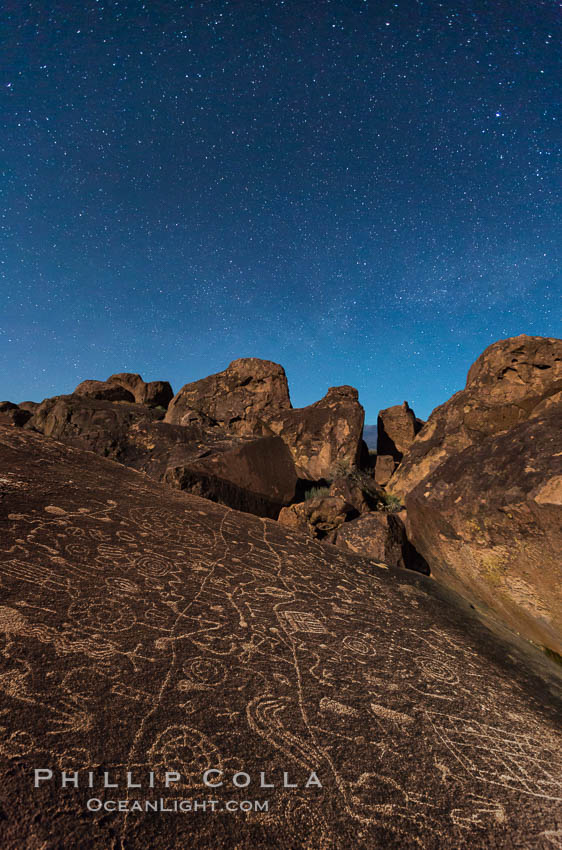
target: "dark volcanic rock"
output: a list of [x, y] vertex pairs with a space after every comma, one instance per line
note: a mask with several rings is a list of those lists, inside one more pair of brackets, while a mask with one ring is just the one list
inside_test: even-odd
[[[0, 845], [3, 850], [168, 850], [172, 848], [313, 850], [415, 850], [547, 850], [559, 833], [561, 785], [560, 679], [554, 665], [515, 637], [490, 631], [459, 598], [419, 574], [377, 567], [373, 561], [315, 541], [280, 526], [168, 488], [118, 464], [21, 429], [0, 428], [0, 556], [2, 652], [0, 656]], [[218, 800], [215, 812], [142, 813], [132, 807], [163, 798], [168, 808], [180, 800]], [[86, 810], [89, 799], [126, 800], [131, 812]], [[256, 800], [269, 803], [269, 812], [224, 811], [227, 801]], [[201, 777], [205, 768], [216, 768], [225, 785], [205, 789]], [[79, 771], [79, 788], [61, 788], [60, 770]], [[54, 778], [33, 788], [33, 769], [52, 769]], [[250, 776], [248, 788], [233, 788], [232, 777], [239, 770]], [[179, 770], [182, 780], [165, 789], [164, 770]], [[315, 771], [323, 787], [304, 787], [311, 771]], [[143, 788], [126, 790], [126, 771]], [[103, 770], [120, 788], [103, 788]], [[283, 789], [283, 771], [297, 787]], [[274, 788], [260, 788], [261, 771]], [[94, 789], [85, 787], [92, 770]], [[156, 787], [147, 787], [151, 769]]]
[[331, 387], [323, 399], [307, 407], [282, 411], [276, 415], [268, 418], [268, 424], [272, 431], [282, 437], [291, 451], [299, 477], [315, 481], [323, 479], [331, 480], [337, 472], [337, 466], [353, 466], [360, 461], [363, 442], [362, 438], [364, 411], [358, 400], [358, 391], [354, 388], [349, 386]]
[[266, 437], [242, 444], [221, 453], [216, 452], [187, 463], [177, 458], [170, 458], [163, 480], [181, 489], [241, 510], [276, 519], [282, 507], [288, 504], [295, 498], [298, 481], [292, 457], [285, 443], [278, 437]]
[[357, 482], [350, 478], [342, 477], [338, 477], [331, 483], [329, 492], [330, 496], [339, 496], [343, 498], [345, 502], [353, 506], [360, 515], [376, 508], [377, 504], [377, 499], [374, 493], [366, 492]]
[[352, 520], [341, 527], [337, 535], [336, 545], [362, 555], [376, 559], [394, 567], [411, 569], [429, 575], [429, 568], [427, 562], [421, 557], [408, 540], [403, 519], [397, 514], [378, 512], [372, 512]]
[[33, 414], [39, 406], [39, 402], [29, 401], [23, 401], [18, 404], [19, 408], [27, 411]]
[[106, 383], [118, 385], [128, 390], [133, 394], [135, 402], [139, 404], [143, 404], [153, 407], [158, 406], [167, 408], [173, 397], [173, 391], [168, 381], [159, 381], [145, 382], [139, 374], [133, 373], [120, 373], [109, 376]]
[[39, 407], [29, 424], [42, 433], [69, 444], [82, 447], [146, 473], [152, 477], [234, 508], [276, 518], [281, 507], [295, 499], [297, 478], [290, 452], [278, 437], [258, 439], [236, 437], [217, 427], [206, 427], [200, 423], [182, 426], [159, 421], [161, 413], [144, 405], [116, 403], [88, 397], [71, 395], [46, 399]]
[[[73, 394], [45, 399], [38, 407], [28, 424], [43, 434], [73, 445], [79, 446], [119, 461], [125, 462], [128, 451], [130, 429], [134, 423], [155, 421], [159, 415], [146, 407], [132, 403], [123, 404], [85, 394]], [[130, 394], [134, 403], [133, 396], [121, 387], [110, 385], [117, 392]], [[99, 382], [84, 382], [90, 384]]]
[[72, 395], [87, 397], [95, 400], [116, 401], [135, 403], [134, 395], [128, 390], [120, 385], [98, 380], [85, 380], [78, 385], [73, 392]]
[[395, 459], [392, 455], [377, 455], [374, 474], [374, 478], [377, 485], [383, 486], [387, 484], [396, 469], [397, 463]]
[[469, 370], [466, 387], [434, 411], [414, 441], [388, 486], [401, 497], [410, 492], [424, 478], [450, 457], [484, 438], [508, 429], [529, 418], [534, 409], [562, 390], [562, 340], [522, 335], [497, 342], [487, 348]]
[[302, 531], [314, 538], [329, 543], [335, 542], [338, 530], [344, 523], [358, 515], [357, 509], [340, 495], [329, 495], [322, 497], [315, 498], [283, 508], [279, 515], [278, 522], [284, 526]]
[[379, 411], [377, 423], [378, 434], [377, 439], [377, 456], [392, 456], [396, 462], [400, 462], [404, 454], [412, 443], [419, 428], [414, 412], [409, 406], [406, 400], [402, 405], [393, 406]]
[[21, 408], [15, 403], [8, 401], [2, 401], [0, 404], [0, 424], [19, 427], [23, 427], [31, 417], [31, 413], [27, 410]]
[[232, 433], [243, 435], [264, 436], [272, 434], [263, 421], [267, 414], [291, 407], [285, 370], [279, 364], [255, 358], [242, 358], [233, 361], [224, 371], [183, 386], [170, 402], [166, 416], [166, 423], [181, 424], [192, 421], [200, 414], [214, 421]]
[[484, 603], [520, 633], [562, 654], [562, 403], [543, 406], [537, 415], [503, 433], [483, 439], [444, 462], [406, 497], [411, 541], [428, 561], [433, 574], [476, 602]]

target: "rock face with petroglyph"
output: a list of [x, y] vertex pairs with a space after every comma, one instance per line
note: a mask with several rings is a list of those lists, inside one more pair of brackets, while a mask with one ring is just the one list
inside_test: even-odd
[[496, 342], [487, 348], [469, 369], [465, 388], [435, 409], [407, 451], [399, 467], [389, 482], [390, 490], [403, 497], [453, 455], [486, 438], [507, 430], [528, 419], [539, 406], [543, 406], [562, 391], [562, 339], [537, 337], [521, 335]]
[[406, 498], [410, 540], [429, 562], [433, 576], [454, 588], [476, 604], [482, 603], [494, 610], [514, 629], [537, 643], [562, 654], [562, 400], [537, 409], [529, 419], [500, 434], [486, 438], [454, 455], [420, 483]]
[[[507, 848], [550, 850], [560, 838], [562, 783], [559, 674], [552, 662], [490, 621], [488, 628], [456, 595], [423, 576], [389, 568], [256, 517], [169, 488], [127, 467], [24, 430], [6, 426], [0, 429], [0, 768], [0, 846], [4, 849], [71, 847], [75, 850], [168, 850], [172, 847], [223, 848], [374, 848], [440, 850]], [[168, 807], [182, 800], [217, 800], [216, 812], [144, 814], [133, 807], [162, 799]], [[86, 811], [90, 799], [123, 800], [130, 811]], [[227, 801], [267, 801], [270, 811], [226, 812]], [[78, 771], [79, 787], [60, 788], [60, 770]], [[203, 785], [203, 772], [212, 767], [225, 784], [211, 789]], [[53, 779], [33, 788], [33, 768], [53, 770]], [[164, 771], [179, 771], [182, 780], [165, 789]], [[250, 785], [238, 788], [231, 783], [235, 772], [248, 774]], [[127, 771], [142, 788], [125, 788]], [[119, 788], [103, 788], [103, 771]], [[313, 771], [322, 784], [304, 787]], [[274, 788], [260, 788], [260, 773]], [[148, 787], [148, 771], [153, 771], [155, 788]], [[86, 787], [91, 770], [95, 789]]]

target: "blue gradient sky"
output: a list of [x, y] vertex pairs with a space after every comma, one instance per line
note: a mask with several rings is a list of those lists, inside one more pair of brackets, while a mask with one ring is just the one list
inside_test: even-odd
[[493, 340], [521, 333], [560, 337], [561, 237], [556, 204], [559, 128], [555, 109], [560, 70], [555, 2], [375, 2], [360, 0], [249, 2], [66, 2], [10, 4], [7, 11], [1, 75], [2, 151], [0, 397], [17, 401], [70, 392], [79, 381], [122, 371], [140, 372], [146, 380], [169, 379], [174, 387], [222, 369], [235, 357], [254, 356], [278, 361], [286, 368], [295, 407], [316, 401], [334, 384], [357, 386], [369, 422], [375, 422], [378, 409], [407, 399], [421, 417], [463, 386], [469, 365]]

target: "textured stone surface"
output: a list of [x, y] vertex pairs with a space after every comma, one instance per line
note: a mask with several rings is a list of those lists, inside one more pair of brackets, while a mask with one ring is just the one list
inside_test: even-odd
[[454, 454], [486, 437], [508, 429], [530, 417], [534, 409], [562, 390], [562, 340], [522, 335], [497, 342], [487, 348], [469, 370], [466, 387], [442, 405], [435, 409], [411, 446], [389, 485], [393, 491], [402, 496], [413, 489], [424, 478]]
[[377, 451], [380, 456], [391, 455], [398, 463], [412, 443], [419, 429], [414, 412], [409, 406], [407, 400], [401, 405], [393, 406], [379, 411], [377, 422]]
[[31, 417], [32, 414], [27, 410], [10, 401], [2, 401], [0, 404], [0, 424], [18, 427], [23, 427]]
[[395, 458], [391, 455], [381, 455], [377, 454], [374, 475], [375, 481], [378, 485], [383, 486], [387, 484], [394, 472], [397, 465]]
[[209, 453], [200, 458], [186, 462], [175, 456], [170, 457], [163, 480], [167, 483], [208, 499], [259, 515], [276, 519], [282, 507], [289, 504], [296, 496], [298, 482], [292, 457], [285, 443], [278, 437], [266, 437], [247, 442], [225, 451]]
[[362, 436], [364, 417], [364, 411], [358, 400], [358, 391], [354, 388], [349, 386], [331, 387], [324, 397], [316, 403], [303, 408], [284, 411], [268, 418], [268, 424], [272, 431], [282, 437], [291, 451], [299, 477], [310, 480], [331, 480], [337, 473], [338, 468], [353, 467], [360, 459], [363, 445]]
[[338, 477], [331, 483], [329, 491], [331, 496], [341, 496], [346, 502], [354, 507], [358, 513], [362, 514], [376, 508], [377, 502], [374, 491], [371, 493], [364, 490], [357, 482], [352, 479], [343, 477]]
[[500, 434], [485, 438], [450, 458], [406, 497], [410, 538], [429, 563], [433, 575], [452, 586], [476, 603], [484, 603], [520, 633], [562, 654], [562, 404], [547, 406], [544, 412]]
[[266, 414], [290, 408], [289, 390], [284, 369], [279, 364], [255, 358], [241, 358], [234, 361], [223, 371], [183, 386], [170, 402], [166, 416], [166, 423], [181, 424], [192, 421], [200, 414], [220, 425], [232, 433], [243, 435], [265, 436], [271, 433], [263, 421]]
[[71, 395], [81, 396], [96, 400], [128, 402], [135, 403], [135, 398], [132, 392], [119, 384], [96, 380], [85, 380], [78, 385]]
[[133, 395], [136, 403], [167, 408], [173, 396], [173, 391], [168, 381], [159, 381], [145, 382], [139, 374], [135, 373], [118, 373], [110, 376], [106, 383], [118, 385], [130, 391]]
[[290, 451], [277, 436], [259, 439], [236, 437], [215, 426], [209, 427], [198, 422], [181, 426], [159, 421], [162, 413], [145, 405], [116, 403], [88, 397], [72, 395], [46, 399], [39, 407], [29, 424], [45, 435], [72, 445], [83, 447], [144, 472], [156, 479], [238, 509], [276, 518], [282, 505], [291, 503], [296, 494], [297, 478]]
[[405, 525], [401, 515], [377, 511], [369, 513], [347, 522], [338, 530], [336, 544], [337, 546], [380, 561], [397, 568], [410, 569], [429, 575], [429, 568], [426, 562], [413, 547], [407, 537]]
[[[21, 429], [0, 428], [0, 845], [3, 850], [161, 850], [188, 846], [209, 850], [314, 850], [411, 850], [552, 850], [559, 836], [561, 787], [560, 680], [556, 667], [517, 638], [488, 628], [455, 595], [419, 574], [378, 567], [375, 562], [314, 541], [280, 526], [167, 488], [118, 464]], [[217, 811], [191, 813], [87, 812], [85, 803], [92, 798], [129, 801], [217, 800]], [[228, 800], [269, 801], [268, 813], [225, 812]], [[224, 786], [212, 790], [202, 786], [202, 773], [208, 766], [223, 770]], [[60, 770], [79, 771], [80, 788], [60, 788]], [[33, 768], [52, 768], [54, 779], [33, 789]], [[232, 788], [231, 778], [239, 769], [251, 775], [249, 788]], [[164, 770], [179, 770], [183, 781], [165, 790]], [[302, 787], [313, 769], [324, 787]], [[142, 789], [123, 789], [128, 769]], [[104, 769], [119, 789], [102, 788]], [[259, 789], [260, 771], [276, 788]], [[282, 789], [284, 770], [298, 787]], [[155, 789], [148, 788], [148, 770], [155, 772]], [[96, 788], [84, 787], [91, 769]]]
[[291, 505], [283, 508], [279, 515], [278, 522], [284, 526], [302, 531], [314, 539], [330, 543], [335, 542], [338, 530], [344, 523], [358, 515], [357, 509], [340, 495], [327, 495]]

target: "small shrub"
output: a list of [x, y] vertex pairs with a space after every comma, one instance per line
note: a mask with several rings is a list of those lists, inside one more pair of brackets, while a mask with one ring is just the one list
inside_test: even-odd
[[321, 486], [319, 487], [313, 487], [308, 490], [305, 494], [305, 501], [306, 501], [318, 498], [323, 498], [329, 496], [330, 488], [326, 486]]
[[381, 505], [380, 510], [390, 513], [394, 513], [400, 511], [403, 507], [400, 497], [395, 494], [383, 491], [380, 494]]

